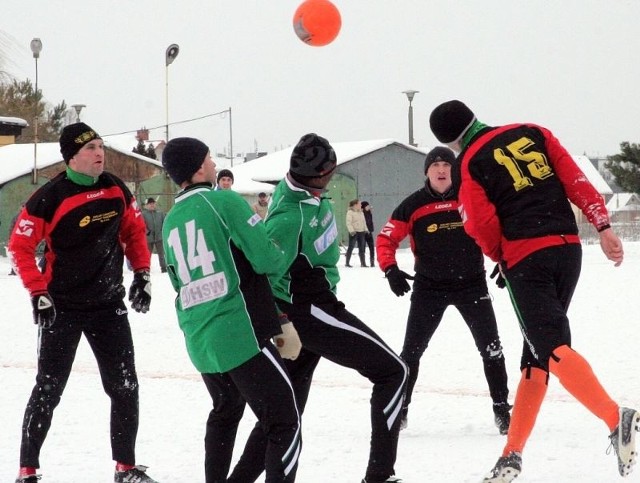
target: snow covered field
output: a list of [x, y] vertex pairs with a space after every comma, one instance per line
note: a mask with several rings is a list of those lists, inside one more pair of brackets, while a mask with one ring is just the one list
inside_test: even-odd
[[[396, 472], [407, 483], [478, 483], [499, 456], [505, 439], [494, 428], [490, 401], [479, 358], [469, 332], [456, 310], [449, 308], [423, 359], [409, 420], [409, 428], [401, 433]], [[141, 391], [141, 423], [138, 438], [138, 463], [150, 466], [149, 474], [161, 483], [203, 482], [203, 436], [210, 400], [202, 382], [189, 362], [173, 309], [173, 292], [154, 255], [152, 307], [147, 315], [131, 313]], [[615, 269], [596, 246], [585, 246], [582, 276], [570, 310], [574, 347], [588, 359], [606, 388], [620, 404], [640, 408], [639, 296], [640, 268], [640, 243], [627, 243], [625, 263]], [[368, 454], [370, 383], [356, 373], [323, 361], [318, 368], [303, 422], [303, 447], [297, 481], [304, 483], [357, 483], [363, 477]], [[102, 390], [95, 362], [86, 342], [81, 343], [68, 386], [58, 409], [41, 455], [43, 483], [113, 482], [108, 431], [109, 402]], [[538, 421], [524, 454], [520, 483], [605, 483], [619, 481], [615, 456], [606, 454], [608, 443], [606, 426], [578, 405], [553, 378]], [[0, 260], [0, 480], [11, 483], [17, 474], [22, 415], [35, 378], [36, 327], [32, 323], [30, 301], [18, 278], [7, 276], [9, 266], [6, 257]], [[343, 268], [339, 294], [350, 310], [375, 329], [398, 353], [401, 348], [410, 297], [395, 298], [378, 268]], [[507, 294], [490, 282], [508, 366], [512, 402], [519, 375], [519, 360], [522, 342]], [[255, 420], [248, 410], [239, 432], [237, 446], [239, 450]], [[411, 254], [405, 251], [399, 254], [401, 268], [412, 271]], [[625, 481], [640, 481], [640, 469]], [[128, 289], [132, 275], [127, 271], [124, 278]]]

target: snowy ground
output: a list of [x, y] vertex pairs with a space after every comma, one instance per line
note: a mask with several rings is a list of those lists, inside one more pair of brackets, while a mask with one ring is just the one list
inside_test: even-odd
[[[407, 431], [401, 433], [396, 472], [407, 483], [452, 483], [479, 482], [498, 457], [505, 440], [495, 429], [481, 363], [465, 324], [455, 310], [450, 308], [423, 359]], [[161, 274], [154, 254], [152, 310], [146, 315], [131, 313], [141, 390], [141, 423], [137, 445], [139, 463], [150, 466], [149, 474], [163, 483], [203, 482], [203, 433], [210, 402], [202, 382], [188, 360], [172, 306], [174, 296], [167, 277]], [[571, 309], [574, 347], [588, 359], [608, 391], [621, 404], [640, 408], [640, 390], [638, 337], [640, 243], [626, 244], [626, 261], [616, 269], [595, 246], [585, 247], [583, 273]], [[303, 483], [358, 483], [364, 474], [368, 452], [370, 383], [356, 373], [324, 361], [319, 365], [303, 422], [304, 447], [296, 480]], [[80, 346], [72, 375], [40, 457], [45, 483], [113, 482], [108, 433], [108, 401], [103, 392], [92, 355], [85, 341]], [[553, 380], [524, 456], [524, 471], [518, 483], [603, 483], [619, 481], [615, 456], [606, 454], [608, 428], [584, 409]], [[12, 482], [17, 472], [22, 414], [34, 381], [36, 329], [32, 323], [29, 299], [17, 277], [10, 277], [7, 258], [0, 258], [0, 289], [2, 305], [0, 352], [0, 481]], [[370, 325], [399, 352], [410, 298], [395, 298], [378, 269], [343, 269], [340, 295], [350, 310]], [[521, 339], [506, 293], [491, 284], [510, 376], [511, 401], [517, 384]], [[240, 448], [255, 420], [247, 412], [237, 440]], [[398, 256], [403, 269], [411, 271], [411, 255], [405, 251]], [[639, 469], [626, 480], [640, 481]], [[131, 274], [127, 273], [125, 283], [130, 284]]]

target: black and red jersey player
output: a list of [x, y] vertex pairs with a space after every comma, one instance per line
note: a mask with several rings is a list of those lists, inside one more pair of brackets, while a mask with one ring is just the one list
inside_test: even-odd
[[457, 197], [459, 185], [454, 152], [445, 147], [436, 147], [427, 154], [424, 165], [425, 185], [402, 201], [396, 208], [376, 239], [376, 249], [380, 268], [384, 271], [394, 293], [400, 296], [409, 290], [409, 285], [397, 264], [396, 252], [403, 240], [408, 236], [414, 257], [415, 279], [401, 357], [410, 368], [403, 414], [403, 427], [407, 426], [407, 414], [418, 375], [420, 361], [448, 306], [455, 306], [469, 328], [481, 358], [493, 405], [494, 420], [501, 434], [506, 434], [509, 426], [509, 415], [507, 373], [495, 315], [487, 286], [483, 254], [473, 239], [465, 233], [458, 209]]
[[[138, 427], [138, 384], [134, 360], [134, 348], [126, 307], [123, 301], [127, 291], [123, 285], [123, 264], [126, 255], [132, 266], [135, 275], [129, 293], [132, 308], [143, 313], [148, 311], [151, 299], [149, 269], [150, 255], [146, 241], [146, 227], [133, 195], [120, 179], [104, 170], [105, 155], [103, 141], [97, 133], [83, 122], [64, 127], [60, 140], [61, 152], [68, 168], [42, 186], [30, 197], [19, 215], [10, 237], [9, 246], [18, 273], [31, 297], [34, 321], [39, 327], [38, 360], [36, 382], [26, 408], [23, 423], [18, 482], [32, 483], [39, 479], [40, 451], [50, 427], [54, 410], [59, 403], [70, 374], [76, 351], [83, 334], [86, 338], [96, 358], [104, 389], [111, 400], [111, 437], [112, 457], [116, 462], [115, 481], [155, 482], [145, 474], [146, 467], [135, 465], [135, 444]], [[46, 242], [43, 271], [36, 265], [36, 248], [41, 241]]]
[[524, 339], [521, 367], [521, 378], [515, 399], [510, 429], [502, 455], [484, 482], [511, 482], [521, 471], [523, 449], [532, 430], [547, 389], [549, 374], [556, 376], [569, 393], [606, 424], [610, 432], [610, 439], [618, 458], [618, 470], [623, 476], [629, 473], [636, 457], [635, 433], [640, 425], [640, 414], [632, 409], [620, 407], [605, 391], [586, 360], [571, 347], [571, 333], [567, 311], [580, 274], [582, 250], [575, 217], [569, 201], [579, 208], [599, 233], [601, 246], [606, 256], [617, 266], [624, 260], [622, 244], [611, 228], [603, 199], [579, 168], [566, 150], [547, 128], [527, 123], [493, 127], [482, 124], [464, 103], [454, 99], [436, 107], [430, 117], [430, 127], [436, 138], [458, 152], [461, 169], [460, 210], [465, 229], [491, 259], [498, 263], [516, 312]]

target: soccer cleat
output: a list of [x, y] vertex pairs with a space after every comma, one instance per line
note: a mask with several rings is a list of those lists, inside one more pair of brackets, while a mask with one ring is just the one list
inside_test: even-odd
[[149, 477], [146, 473], [148, 467], [141, 465], [137, 465], [133, 468], [125, 471], [116, 471], [114, 477], [114, 483], [159, 483], [156, 481]]
[[509, 412], [512, 406], [505, 402], [506, 403], [494, 403], [493, 407], [494, 415], [494, 421], [497, 428], [498, 428], [501, 435], [507, 435], [510, 423], [510, 414]]
[[36, 467], [20, 467], [18, 475], [14, 483], [37, 483], [38, 480], [41, 479], [42, 475], [36, 473]]
[[500, 457], [491, 471], [482, 481], [485, 483], [510, 483], [521, 473], [522, 461], [521, 453], [517, 452], [512, 452], [505, 456]]
[[621, 476], [628, 476], [632, 471], [638, 454], [635, 447], [635, 442], [636, 432], [640, 430], [640, 413], [630, 408], [621, 407], [619, 410], [619, 423], [615, 430], [610, 434], [609, 438], [612, 446], [618, 459], [618, 469]]
[[369, 480], [366, 478], [363, 479], [361, 483], [402, 483], [402, 479], [395, 476], [390, 476], [390, 477], [384, 480], [380, 480], [379, 482], [375, 482], [374, 480]]

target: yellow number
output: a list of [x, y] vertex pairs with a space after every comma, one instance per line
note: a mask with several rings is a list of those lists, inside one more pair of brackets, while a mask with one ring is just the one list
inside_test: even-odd
[[554, 175], [546, 157], [543, 153], [534, 150], [526, 151], [535, 144], [530, 138], [523, 137], [508, 145], [507, 149], [512, 156], [508, 156], [501, 148], [494, 149], [494, 157], [497, 162], [505, 167], [514, 181], [513, 185], [515, 190], [518, 191], [528, 186], [532, 186], [533, 183], [529, 177], [524, 175], [518, 163], [519, 162], [524, 163], [530, 176], [536, 179], [543, 180]]
[[514, 159], [506, 155], [502, 149], [499, 148], [494, 150], [494, 157], [499, 164], [504, 165], [514, 181], [513, 185], [515, 190], [518, 191], [528, 186], [532, 186], [533, 184], [529, 177], [524, 176]]

